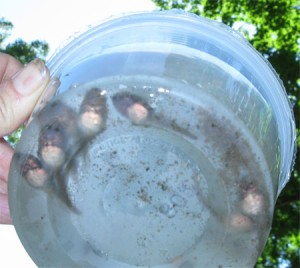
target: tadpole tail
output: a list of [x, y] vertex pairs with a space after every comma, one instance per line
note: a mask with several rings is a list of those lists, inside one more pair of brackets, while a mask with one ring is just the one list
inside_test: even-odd
[[70, 198], [70, 196], [67, 190], [68, 189], [66, 180], [62, 176], [58, 174], [57, 173], [54, 179], [53, 191], [56, 197], [66, 205], [73, 213], [80, 214], [80, 212], [76, 206], [74, 204]]
[[77, 214], [81, 214], [77, 207], [76, 208], [70, 198], [70, 196], [68, 192], [68, 188], [67, 181], [68, 173], [74, 169], [76, 169], [76, 161], [77, 157], [85, 147], [88, 143], [82, 140], [77, 140], [75, 144], [72, 148], [68, 153], [68, 157], [66, 161], [61, 169], [55, 173], [54, 178], [55, 178], [54, 182], [54, 186], [55, 190], [54, 191], [56, 195], [62, 202], [66, 204], [69, 209], [73, 212]]

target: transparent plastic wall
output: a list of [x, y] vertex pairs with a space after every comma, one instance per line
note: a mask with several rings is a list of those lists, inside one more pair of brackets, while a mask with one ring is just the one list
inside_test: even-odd
[[222, 24], [179, 11], [132, 14], [108, 20], [88, 30], [60, 49], [48, 63], [53, 79], [60, 82], [56, 93], [46, 106], [37, 108], [18, 145], [10, 173], [9, 193], [14, 225], [25, 248], [38, 266], [111, 267], [252, 267], [261, 253], [270, 231], [276, 198], [288, 180], [295, 153], [295, 125], [290, 105], [282, 84], [270, 65], [237, 33]]

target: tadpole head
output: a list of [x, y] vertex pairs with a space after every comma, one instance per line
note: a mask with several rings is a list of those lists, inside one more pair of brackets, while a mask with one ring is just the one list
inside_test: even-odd
[[89, 91], [88, 91], [80, 107], [79, 117], [78, 121], [78, 125], [81, 132], [84, 136], [91, 137], [101, 132], [105, 128], [107, 116], [107, 109], [105, 91], [97, 88], [93, 88]]
[[18, 166], [21, 174], [23, 178], [24, 178], [28, 181], [31, 186], [39, 188], [43, 187], [47, 184], [50, 179], [50, 177], [49, 173], [42, 164], [40, 160], [36, 157], [32, 155], [28, 154], [23, 154], [17, 153], [15, 157], [17, 166]]
[[56, 169], [62, 166], [66, 159], [66, 153], [68, 148], [67, 137], [64, 127], [60, 122], [56, 122], [50, 125], [46, 125], [41, 129], [39, 137], [38, 154], [44, 163], [51, 169]]
[[37, 118], [41, 125], [50, 124], [54, 123], [55, 122], [59, 122], [64, 125], [65, 125], [66, 129], [69, 125], [71, 128], [72, 124], [74, 124], [76, 116], [75, 112], [68, 106], [61, 101], [59, 100], [54, 100], [54, 101], [45, 106], [42, 110], [38, 113]]
[[115, 95], [112, 98], [113, 103], [117, 111], [122, 115], [126, 117], [132, 122], [135, 124], [139, 124], [143, 123], [148, 119], [151, 114], [153, 109], [148, 104], [147, 102], [140, 97], [136, 95], [131, 94], [127, 92], [123, 92]]

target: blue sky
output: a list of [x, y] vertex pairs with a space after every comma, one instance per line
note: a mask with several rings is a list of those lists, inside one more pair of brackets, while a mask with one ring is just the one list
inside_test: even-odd
[[151, 0], [67, 0], [47, 0], [43, 1], [37, 0], [0, 0], [0, 16], [10, 20], [14, 25], [14, 27], [12, 39], [17, 38], [21, 38], [28, 42], [37, 39], [47, 41], [50, 45], [49, 57], [59, 45], [75, 32], [82, 31], [87, 25], [94, 24], [110, 16], [128, 12], [151, 10], [156, 8], [154, 4]]

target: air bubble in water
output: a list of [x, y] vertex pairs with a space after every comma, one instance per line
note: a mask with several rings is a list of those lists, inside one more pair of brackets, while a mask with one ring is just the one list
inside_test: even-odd
[[177, 213], [177, 210], [172, 206], [168, 204], [162, 204], [159, 208], [159, 212], [163, 214], [169, 218], [173, 218]]
[[182, 196], [175, 194], [171, 197], [171, 202], [174, 206], [183, 207], [186, 203], [186, 201]]

